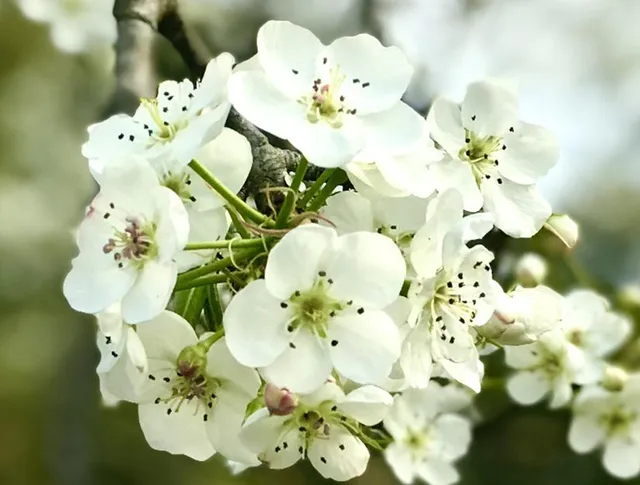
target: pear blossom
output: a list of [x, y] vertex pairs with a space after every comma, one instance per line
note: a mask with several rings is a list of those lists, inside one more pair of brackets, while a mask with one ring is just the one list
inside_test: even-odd
[[564, 301], [563, 297], [551, 289], [545, 286], [538, 286], [534, 288], [517, 287], [507, 294], [498, 292], [495, 312], [487, 323], [476, 330], [482, 337], [501, 345], [525, 345], [536, 341], [543, 334], [555, 328], [560, 328]]
[[153, 172], [142, 163], [132, 163], [127, 170], [121, 170], [118, 165], [105, 170], [100, 191], [91, 204], [78, 230], [77, 242], [80, 252], [72, 262], [72, 269], [64, 280], [63, 291], [69, 303], [75, 310], [87, 313], [98, 313], [121, 301], [122, 318], [128, 323], [133, 324], [152, 319], [166, 307], [175, 283], [178, 269], [175, 259], [185, 246], [189, 232], [188, 215], [178, 196], [169, 189], [159, 186]]
[[526, 345], [504, 347], [507, 365], [517, 370], [507, 381], [507, 391], [513, 400], [523, 405], [530, 405], [538, 402], [550, 394], [550, 408], [559, 408], [569, 403], [573, 396], [572, 384], [586, 384], [595, 383], [601, 375], [589, 367], [585, 367], [585, 353], [567, 341], [561, 329], [555, 329], [542, 334], [537, 341]]
[[364, 474], [370, 456], [367, 448], [358, 436], [359, 425], [372, 426], [382, 421], [385, 417], [393, 401], [392, 396], [377, 387], [368, 385], [356, 389], [346, 395], [335, 383], [327, 382], [313, 393], [298, 395], [299, 404], [293, 414], [285, 416], [270, 415], [268, 408], [263, 408], [248, 417], [240, 433], [240, 438], [247, 448], [258, 455], [259, 459], [273, 469], [281, 469], [289, 467], [306, 457], [323, 477], [339, 481], [345, 481]]
[[259, 29], [257, 41], [258, 56], [238, 68], [231, 78], [229, 89], [230, 98], [236, 109], [253, 124], [281, 138], [289, 140], [312, 164], [324, 167], [344, 166], [363, 150], [392, 152], [415, 143], [422, 134], [421, 117], [400, 100], [411, 78], [412, 69], [403, 53], [395, 47], [383, 47], [378, 40], [368, 34], [339, 38], [326, 47], [308, 30], [285, 21], [269, 21]]
[[452, 193], [443, 193], [431, 203], [427, 213], [428, 221], [425, 231], [419, 236], [421, 229], [413, 240], [412, 253], [422, 253], [421, 258], [412, 259], [417, 276], [409, 288], [408, 297], [412, 305], [409, 322], [412, 329], [404, 340], [400, 362], [410, 387], [423, 388], [427, 386], [435, 364], [441, 364], [452, 377], [476, 391], [480, 390], [481, 368], [473, 334], [469, 331], [469, 326], [481, 325], [487, 322], [494, 310], [495, 285], [489, 264], [493, 259], [493, 254], [480, 244], [468, 249], [466, 241], [480, 237], [492, 227], [491, 219], [484, 215], [462, 218], [462, 208], [456, 204], [456, 196]]
[[110, 45], [114, 43], [117, 37], [117, 29], [116, 20], [113, 15], [114, 0], [18, 0], [17, 3], [25, 16], [35, 21], [49, 24], [51, 38], [55, 46], [63, 51], [71, 53], [79, 53], [101, 45]]
[[554, 137], [545, 128], [517, 120], [517, 97], [511, 89], [496, 82], [485, 81], [470, 84], [461, 106], [443, 96], [435, 100], [427, 117], [427, 122], [432, 137], [445, 153], [445, 157], [430, 167], [439, 190], [443, 190], [449, 187], [456, 187], [463, 193], [465, 210], [472, 212], [482, 209], [494, 215], [496, 226], [511, 237], [529, 237], [538, 232], [551, 215], [551, 208], [539, 193], [536, 184], [537, 180], [551, 169], [558, 159], [558, 147]]
[[447, 391], [452, 385], [442, 387], [433, 381], [424, 389], [409, 389], [396, 396], [391, 410], [384, 421], [384, 427], [395, 440], [385, 449], [384, 456], [397, 478], [404, 484], [410, 484], [417, 478], [431, 485], [449, 485], [455, 483], [460, 479], [453, 463], [467, 452], [471, 441], [471, 424], [469, 420], [457, 414], [460, 402], [449, 398]]
[[194, 85], [190, 80], [186, 79], [180, 82], [166, 81], [159, 85], [156, 99], [143, 99], [133, 117], [122, 114], [115, 115], [104, 121], [88, 127], [89, 139], [82, 147], [82, 153], [87, 159], [115, 158], [125, 155], [142, 155], [152, 163], [161, 163], [167, 160], [185, 165], [195, 157], [201, 147], [219, 135], [223, 128], [231, 105], [227, 97], [227, 85], [234, 59], [229, 53], [223, 53], [209, 63], [201, 81]]
[[602, 459], [605, 469], [616, 478], [628, 479], [640, 475], [640, 376], [635, 374], [630, 376], [620, 391], [611, 391], [598, 386], [587, 386], [580, 391], [573, 405], [574, 416], [569, 431], [568, 439], [570, 447], [577, 453], [587, 453], [601, 447], [604, 451]]
[[374, 383], [388, 375], [400, 352], [400, 342], [397, 328], [392, 319], [382, 310], [397, 298], [404, 280], [405, 266], [401, 253], [390, 239], [378, 234], [359, 232], [338, 236], [335, 230], [314, 224], [307, 224], [293, 229], [279, 241], [271, 251], [266, 265], [265, 278], [251, 282], [232, 299], [224, 314], [224, 325], [230, 351], [239, 362], [250, 367], [259, 367], [268, 381], [296, 392], [312, 392], [326, 380], [334, 368], [347, 378], [359, 383]]
[[585, 352], [585, 364], [594, 372], [601, 374], [604, 370], [606, 358], [622, 346], [632, 334], [633, 326], [629, 318], [610, 311], [608, 302], [605, 298], [593, 291], [581, 289], [569, 293], [564, 300], [561, 326], [568, 340], [574, 345]]
[[148, 368], [146, 352], [133, 326], [127, 324], [123, 321], [119, 304], [115, 304], [97, 314], [98, 331], [97, 336], [97, 345], [100, 352], [101, 358], [96, 370], [101, 382], [101, 393], [119, 400], [124, 400], [133, 402], [137, 399]]
[[575, 221], [569, 216], [565, 214], [553, 214], [548, 219], [544, 227], [555, 235], [564, 243], [567, 248], [571, 249], [577, 244], [579, 237], [579, 227]]
[[257, 464], [256, 457], [240, 443], [238, 436], [248, 403], [254, 399], [260, 387], [261, 381], [256, 371], [239, 364], [230, 354], [223, 337], [211, 344], [206, 338], [199, 341], [192, 327], [179, 315], [166, 311], [154, 319], [152, 323], [138, 326], [138, 333], [149, 359], [148, 375], [141, 393], [138, 409], [140, 425], [147, 441], [152, 448], [174, 454], [182, 454], [200, 461], [205, 460], [218, 451], [228, 459], [248, 464]]
[[436, 189], [435, 181], [429, 167], [433, 163], [443, 159], [443, 153], [436, 148], [426, 128], [426, 124], [423, 123], [423, 136], [411, 146], [406, 146], [389, 153], [379, 151], [373, 152], [363, 151], [344, 167], [351, 182], [358, 191], [365, 193], [369, 191], [384, 197], [406, 197], [411, 195], [423, 198], [430, 196]]
[[515, 275], [518, 282], [522, 285], [528, 287], [534, 287], [540, 284], [545, 280], [548, 270], [546, 260], [536, 253], [524, 253], [517, 261], [515, 265]]

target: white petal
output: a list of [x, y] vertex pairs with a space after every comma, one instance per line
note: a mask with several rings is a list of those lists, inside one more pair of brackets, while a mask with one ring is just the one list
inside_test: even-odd
[[533, 371], [522, 371], [516, 373], [507, 380], [507, 390], [509, 395], [517, 402], [523, 405], [531, 405], [541, 400], [550, 390], [550, 385], [547, 379], [541, 373]]
[[162, 312], [166, 307], [174, 287], [177, 276], [177, 266], [173, 263], [162, 264], [152, 260], [145, 263], [144, 268], [140, 271], [134, 284], [122, 300], [122, 314], [125, 321], [133, 324], [151, 320]]
[[222, 338], [213, 344], [207, 353], [207, 372], [210, 376], [221, 379], [223, 383], [222, 387], [236, 392], [236, 401], [245, 401], [244, 405], [248, 404], [256, 395], [261, 385], [261, 381], [257, 372], [253, 369], [242, 365], [237, 362], [231, 354], [226, 343], [226, 338]]
[[136, 273], [133, 269], [125, 268], [120, 268], [112, 261], [106, 266], [103, 261], [96, 260], [93, 255], [83, 253], [72, 261], [72, 268], [66, 277], [63, 284], [63, 293], [69, 304], [74, 310], [86, 313], [97, 313], [118, 302], [130, 289], [136, 278]]
[[252, 123], [264, 130], [284, 139], [288, 139], [293, 129], [298, 124], [307, 122], [303, 108], [293, 99], [288, 99], [268, 81], [265, 73], [258, 71], [242, 71], [232, 74], [229, 86], [229, 97], [235, 108]]
[[601, 444], [605, 437], [606, 431], [604, 427], [599, 421], [599, 416], [581, 415], [576, 415], [572, 421], [569, 429], [568, 442], [573, 451], [577, 453], [587, 453], [592, 451]]
[[327, 350], [324, 343], [320, 341], [317, 337], [306, 329], [302, 328], [297, 333], [285, 351], [271, 364], [261, 370], [266, 380], [282, 388], [286, 388], [294, 392], [307, 393], [317, 389], [330, 375], [332, 368], [332, 364]]
[[517, 99], [513, 91], [495, 83], [489, 82], [477, 82], [469, 85], [461, 110], [462, 123], [468, 129], [477, 135], [484, 136], [500, 136], [508, 131], [510, 127], [516, 126], [518, 119], [518, 110]]
[[211, 443], [215, 450], [229, 460], [255, 465], [259, 463], [255, 455], [244, 446], [240, 440], [239, 434], [245, 415], [246, 403], [226, 400], [224, 392], [217, 394], [218, 399], [212, 412], [210, 412], [205, 427], [208, 436]]
[[407, 336], [402, 344], [401, 356], [399, 361], [406, 378], [407, 384], [412, 387], [417, 388], [426, 388], [430, 380], [433, 368], [433, 363], [431, 349], [431, 338], [430, 333], [426, 325], [419, 324]]
[[530, 184], [535, 183], [537, 179], [545, 175], [557, 162], [559, 155], [559, 147], [556, 139], [548, 130], [539, 126], [520, 122], [513, 133], [507, 132], [502, 141], [507, 148], [496, 155], [499, 162], [499, 172], [505, 177], [514, 182], [522, 184]]
[[189, 217], [186, 209], [180, 198], [172, 191], [165, 187], [156, 187], [151, 194], [155, 210], [154, 219], [156, 226], [155, 238], [158, 248], [158, 261], [165, 263], [172, 261], [174, 256], [186, 245], [189, 235], [190, 228], [189, 221]]
[[269, 255], [265, 271], [266, 288], [276, 297], [285, 300], [290, 298], [296, 290], [310, 289], [318, 275], [318, 267], [324, 252], [334, 244], [337, 239], [337, 233], [332, 229], [314, 224], [307, 224], [296, 228], [285, 235], [272, 250]]
[[406, 273], [406, 264], [400, 251], [392, 240], [384, 235], [361, 232], [342, 235], [338, 238], [337, 242], [326, 255], [322, 263], [326, 268], [327, 277], [334, 281], [330, 286], [330, 293], [336, 298], [342, 301], [352, 300], [354, 308], [364, 306], [375, 309], [381, 309], [395, 301], [403, 284]]
[[637, 476], [640, 472], [640, 445], [636, 442], [625, 437], [620, 437], [609, 440], [605, 446], [603, 461], [605, 467], [607, 471], [616, 477], [625, 479]]
[[282, 308], [279, 301], [267, 291], [265, 280], [255, 280], [239, 292], [230, 302], [224, 313], [224, 324], [227, 344], [231, 353], [240, 363], [249, 367], [259, 367], [271, 364], [287, 347], [290, 337], [286, 329], [289, 318], [289, 310]]
[[302, 116], [301, 119], [292, 124], [288, 132], [287, 139], [314, 165], [327, 168], [341, 167], [349, 163], [365, 146], [365, 141], [357, 122], [347, 123], [341, 128], [335, 128], [322, 121], [312, 123]]
[[379, 224], [381, 224], [389, 228], [393, 227], [392, 231], [397, 234], [401, 234], [407, 232], [412, 233], [419, 229], [424, 223], [425, 215], [429, 199], [412, 196], [406, 197], [397, 197], [388, 199], [384, 198], [376, 198], [373, 202], [374, 213]]
[[123, 155], [106, 158], [101, 158], [90, 162], [90, 167], [95, 180], [100, 185], [103, 190], [115, 189], [124, 194], [131, 191], [137, 191], [143, 193], [159, 186], [158, 176], [153, 168], [147, 159], [141, 156], [133, 154], [121, 154]]
[[413, 481], [414, 477], [414, 466], [412, 454], [409, 449], [397, 442], [392, 442], [384, 451], [384, 455], [385, 459], [400, 482], [406, 485], [410, 485]]
[[[114, 359], [114, 364], [108, 372], [98, 373], [100, 381], [101, 392], [106, 392], [117, 399], [138, 403], [140, 399], [143, 387], [147, 378], [146, 367], [139, 367], [127, 351], [117, 359]], [[132, 329], [129, 329], [131, 333], [135, 334]]]
[[392, 396], [387, 392], [375, 386], [367, 385], [358, 388], [348, 394], [342, 402], [338, 405], [338, 409], [344, 414], [355, 419], [366, 426], [374, 426], [383, 420], [387, 414], [393, 402]]
[[419, 114], [406, 104], [402, 102], [398, 102], [387, 110], [361, 117], [362, 128], [366, 137], [366, 150], [374, 153], [381, 152], [393, 153], [404, 150], [409, 146], [415, 145], [422, 139], [424, 120]]
[[338, 234], [361, 231], [374, 231], [375, 227], [371, 203], [369, 200], [358, 193], [351, 191], [343, 191], [328, 198], [326, 206], [321, 211], [322, 215], [330, 220], [334, 224]]
[[505, 356], [506, 364], [511, 367], [517, 369], [527, 369], [537, 365], [540, 359], [539, 354], [540, 349], [538, 343], [533, 343], [531, 344], [513, 347], [511, 346], [505, 347]]
[[453, 461], [463, 456], [468, 450], [471, 440], [471, 421], [455, 414], [445, 414], [438, 417], [434, 424], [434, 430], [437, 435], [437, 439], [439, 455], [447, 461]]
[[417, 197], [424, 198], [429, 197], [436, 189], [435, 180], [425, 160], [425, 155], [421, 152], [402, 155], [388, 156], [381, 155], [376, 158], [376, 166], [384, 178], [388, 185], [394, 187], [396, 191], [406, 192]]
[[449, 360], [441, 360], [440, 363], [442, 366], [451, 377], [460, 383], [466, 386], [478, 394], [481, 389], [481, 382], [485, 368], [479, 358], [477, 350], [475, 348], [471, 350], [469, 358], [461, 362], [456, 362]]
[[[356, 160], [348, 164], [344, 167], [350, 180], [357, 192], [373, 200], [376, 196], [389, 197], [402, 197], [410, 195], [407, 191], [391, 185], [386, 176], [382, 174], [377, 163], [366, 161], [369, 158], [363, 158], [361, 162], [359, 155]], [[377, 160], [380, 160], [376, 157], [371, 157]]]
[[189, 323], [180, 316], [170, 311], [164, 311], [151, 321], [145, 324], [137, 326], [137, 333], [143, 345], [149, 359], [158, 360], [162, 360], [174, 363], [181, 351], [188, 346], [194, 345], [198, 342], [195, 332]]
[[273, 469], [282, 469], [287, 468], [297, 463], [300, 459], [304, 458], [304, 451], [305, 444], [303, 439], [303, 435], [296, 427], [283, 434], [273, 441], [269, 447], [260, 455], [260, 459]]
[[211, 457], [215, 452], [206, 433], [203, 419], [204, 409], [196, 400], [190, 402], [185, 401], [179, 411], [168, 414], [165, 406], [158, 404], [142, 404], [138, 406], [140, 425], [148, 443], [152, 448], [161, 451], [166, 451], [172, 454], [179, 454], [188, 456], [193, 459], [203, 461]]
[[483, 202], [483, 198], [474, 176], [469, 165], [459, 160], [447, 157], [442, 160], [431, 165], [430, 169], [435, 179], [436, 186], [439, 192], [452, 188], [456, 189], [462, 194], [464, 207], [465, 211], [476, 212], [482, 208]]
[[362, 34], [352, 37], [341, 37], [334, 41], [321, 55], [327, 57], [329, 66], [338, 66], [339, 72], [347, 76], [339, 92], [344, 95], [350, 109], [356, 109], [363, 114], [382, 111], [388, 109], [401, 99], [410, 81], [413, 69], [402, 51], [396, 47], [383, 47], [379, 41], [370, 35], [366, 34]]
[[400, 355], [400, 341], [398, 331], [393, 321], [385, 312], [368, 310], [361, 314], [341, 315], [331, 321], [327, 334], [327, 340], [331, 342], [330, 353], [335, 368], [346, 377], [359, 383], [371, 383], [378, 382], [389, 374], [394, 363]]
[[484, 181], [481, 186], [482, 193], [484, 197], [484, 209], [495, 217], [495, 225], [508, 235], [518, 238], [525, 238], [530, 237], [537, 233], [551, 215], [552, 211], [550, 205], [540, 194], [535, 185], [520, 185], [503, 178], [500, 185], [493, 176], [492, 179]]
[[462, 124], [460, 107], [452, 101], [446, 98], [438, 97], [433, 103], [427, 116], [427, 125], [432, 138], [436, 142], [453, 158], [457, 158], [460, 151], [464, 145], [465, 135], [465, 131]]
[[268, 408], [262, 408], [249, 416], [246, 420], [239, 434], [241, 440], [246, 447], [255, 453], [262, 453], [279, 439], [284, 423], [291, 417], [287, 416], [270, 416]]
[[195, 112], [207, 107], [214, 107], [225, 100], [228, 81], [231, 75], [233, 63], [235, 60], [231, 54], [224, 52], [210, 61], [207, 65], [205, 72], [199, 85], [194, 92], [194, 97], [189, 108]]
[[369, 461], [369, 452], [365, 445], [341, 426], [333, 426], [328, 437], [323, 439], [314, 439], [311, 443], [308, 452], [308, 457], [313, 466], [323, 477], [339, 481], [346, 481], [363, 474]]
[[89, 135], [89, 139], [82, 147], [82, 153], [86, 158], [93, 159], [105, 159], [116, 158], [122, 155], [131, 154], [144, 154], [146, 150], [146, 144], [149, 139], [149, 135], [141, 123], [136, 122], [134, 119], [127, 115], [119, 114], [99, 123], [89, 126], [88, 131]]
[[321, 51], [324, 47], [314, 34], [306, 29], [286, 21], [269, 21], [260, 28], [257, 36], [258, 58], [261, 66], [272, 83], [288, 98], [296, 99], [305, 94], [310, 93], [316, 74], [316, 65]]
[[459, 475], [456, 469], [450, 463], [434, 458], [429, 458], [417, 467], [417, 474], [426, 482], [431, 485], [450, 485], [459, 481]]

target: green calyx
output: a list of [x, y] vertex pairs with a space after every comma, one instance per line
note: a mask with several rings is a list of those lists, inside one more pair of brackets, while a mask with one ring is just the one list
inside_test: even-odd
[[290, 330], [292, 331], [300, 327], [306, 327], [317, 335], [322, 338], [326, 338], [328, 325], [329, 320], [344, 308], [344, 304], [333, 298], [328, 294], [327, 290], [331, 280], [325, 280], [321, 278], [314, 283], [312, 288], [304, 292], [296, 291], [291, 297], [289, 301], [292, 308], [293, 317], [290, 324]]

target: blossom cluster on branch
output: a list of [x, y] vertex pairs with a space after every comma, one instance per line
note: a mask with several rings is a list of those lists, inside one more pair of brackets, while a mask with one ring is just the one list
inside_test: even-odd
[[[545, 128], [519, 120], [516, 89], [503, 79], [471, 83], [463, 100], [436, 99], [425, 119], [401, 100], [413, 72], [403, 53], [366, 34], [341, 38], [326, 47], [310, 31], [285, 21], [268, 21], [257, 34], [257, 56], [239, 64], [226, 52], [209, 62], [202, 80], [160, 83], [155, 99], [142, 99], [134, 116], [117, 115], [92, 126], [82, 151], [100, 188], [77, 232], [78, 254], [64, 283], [64, 294], [74, 310], [97, 315], [100, 384], [104, 399], [137, 403], [140, 425], [150, 447], [204, 461], [217, 452], [240, 468], [263, 465], [279, 470], [307, 458], [323, 477], [344, 481], [363, 474], [372, 449], [381, 451], [398, 478], [406, 484], [418, 478], [433, 485], [449, 485], [459, 479], [454, 462], [465, 454], [471, 442], [472, 398], [486, 383], [482, 355], [502, 350], [512, 372], [505, 389], [517, 403], [532, 404], [548, 396], [551, 407], [574, 406], [569, 443], [578, 453], [604, 446], [604, 465], [611, 474], [626, 478], [640, 473], [640, 405], [638, 379], [606, 361], [632, 335], [629, 319], [612, 312], [603, 297], [583, 288], [564, 297], [542, 284], [536, 265], [524, 264], [531, 281], [503, 289], [493, 277], [494, 254], [482, 243], [487, 233], [500, 231], [513, 238], [530, 238], [545, 227], [570, 247], [577, 241], [577, 226], [566, 216], [554, 215], [535, 185], [559, 159], [556, 140]], [[239, 195], [255, 163], [249, 140], [224, 125], [232, 105], [246, 120], [302, 155], [295, 172], [286, 174], [287, 186], [263, 189], [269, 210], [261, 211]]]

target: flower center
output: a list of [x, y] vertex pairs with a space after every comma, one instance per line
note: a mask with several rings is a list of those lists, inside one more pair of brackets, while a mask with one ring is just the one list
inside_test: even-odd
[[326, 338], [326, 334], [329, 320], [340, 310], [344, 308], [343, 304], [331, 297], [328, 293], [328, 286], [334, 282], [330, 278], [326, 279], [326, 273], [320, 271], [320, 275], [309, 290], [303, 291], [297, 291], [291, 296], [289, 303], [292, 308], [292, 316], [289, 327], [289, 332], [301, 327], [306, 327], [321, 338]]
[[167, 143], [172, 141], [179, 131], [187, 127], [188, 123], [187, 119], [178, 120], [171, 123], [163, 118], [163, 114], [169, 113], [168, 107], [160, 108], [156, 99], [142, 99], [141, 102], [148, 112], [150, 117], [155, 124], [157, 129], [155, 130], [145, 124], [144, 127], [148, 132], [151, 139], [158, 143]]
[[634, 422], [637, 416], [633, 411], [627, 410], [619, 406], [617, 406], [601, 418], [604, 425], [608, 432], [609, 436], [620, 434], [626, 434], [630, 425]]
[[538, 368], [546, 375], [549, 380], [552, 380], [561, 374], [564, 367], [564, 353], [560, 354], [552, 352], [545, 348], [543, 348], [541, 352]]
[[220, 386], [222, 382], [207, 375], [206, 368], [206, 354], [202, 353], [203, 349], [196, 345], [184, 349], [177, 358], [174, 369], [175, 373], [162, 377], [150, 374], [148, 378], [153, 381], [160, 379], [166, 384], [165, 389], [169, 391], [168, 395], [156, 397], [154, 403], [167, 405], [167, 415], [179, 412], [185, 402], [190, 403], [195, 399], [197, 404], [197, 411], [202, 406], [204, 410], [203, 420], [208, 421], [208, 411], [214, 407], [216, 398], [216, 391]]
[[189, 174], [185, 172], [174, 173], [169, 170], [162, 178], [161, 184], [172, 191], [181, 198], [181, 199], [187, 206], [192, 202], [196, 202], [196, 198], [191, 194], [190, 189], [191, 182]]
[[[469, 163], [478, 186], [483, 179], [491, 179], [490, 170], [499, 165], [499, 163], [494, 153], [500, 150], [506, 150], [506, 146], [503, 142], [501, 138], [494, 136], [481, 137], [470, 131], [465, 129], [465, 145], [458, 154], [460, 159]], [[498, 183], [502, 184], [502, 179], [498, 178]]]
[[328, 74], [327, 79], [318, 78], [313, 81], [310, 94], [301, 97], [298, 102], [307, 107], [307, 120], [314, 124], [320, 121], [324, 121], [334, 128], [341, 128], [344, 122], [344, 114], [356, 114], [356, 109], [347, 109], [345, 105], [345, 96], [340, 93], [341, 87], [346, 79], [346, 75], [340, 73], [339, 67], [335, 66], [328, 69]]
[[[156, 224], [152, 223], [143, 222], [134, 217], [127, 217], [125, 220], [127, 224], [123, 230], [115, 230], [113, 237], [109, 238], [103, 247], [104, 254], [113, 254], [114, 259], [120, 268], [124, 267], [126, 262], [140, 268], [144, 265], [146, 261], [155, 258], [158, 253], [157, 245], [155, 241]], [[108, 218], [109, 213], [105, 213], [105, 218]]]
[[61, 6], [64, 11], [70, 14], [76, 13], [80, 11], [84, 6], [86, 0], [62, 0]]

